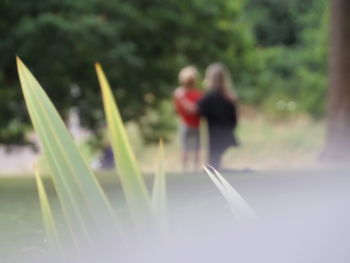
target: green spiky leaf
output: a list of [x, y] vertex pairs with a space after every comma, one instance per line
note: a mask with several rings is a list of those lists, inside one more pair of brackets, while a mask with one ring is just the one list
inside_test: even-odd
[[167, 221], [166, 217], [167, 213], [167, 205], [166, 188], [166, 184], [164, 166], [164, 150], [163, 141], [161, 140], [159, 141], [158, 164], [157, 170], [156, 172], [154, 182], [152, 196], [152, 204], [157, 221], [159, 226], [163, 229], [167, 227]]
[[114, 98], [109, 84], [100, 64], [96, 64], [96, 70], [102, 92], [103, 102], [108, 128], [108, 131], [112, 146], [115, 158], [115, 161], [126, 199], [132, 217], [135, 223], [142, 221], [146, 218], [150, 218], [152, 213], [151, 206], [151, 201], [144, 181], [129, 142], [116, 102]]
[[63, 253], [63, 249], [61, 241], [59, 237], [55, 221], [52, 212], [45, 188], [38, 170], [36, 170], [35, 173], [36, 184], [37, 186], [39, 196], [39, 200], [43, 219], [46, 234], [47, 234], [49, 246], [51, 251], [54, 255], [58, 253], [58, 254], [60, 254], [55, 256], [61, 257]]
[[94, 239], [91, 232], [92, 229], [101, 233], [108, 230], [103, 227], [107, 223], [110, 227], [107, 232], [115, 231], [116, 223], [112, 210], [106, 197], [95, 177], [90, 171], [80, 154], [72, 138], [55, 108], [43, 89], [28, 69], [18, 57], [17, 64], [20, 81], [26, 103], [32, 122], [40, 140], [46, 160], [47, 160], [56, 189], [61, 202], [64, 213], [71, 231], [74, 235], [75, 241], [81, 241], [91, 245]]
[[212, 167], [208, 166], [212, 171], [210, 171], [207, 167], [203, 166], [205, 171], [212, 181], [217, 187], [225, 199], [237, 221], [242, 222], [256, 218], [256, 216], [254, 212], [247, 203], [241, 196], [227, 181], [221, 174]]

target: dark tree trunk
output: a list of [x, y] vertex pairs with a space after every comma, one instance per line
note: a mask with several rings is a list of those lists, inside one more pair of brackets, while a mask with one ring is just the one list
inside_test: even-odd
[[350, 161], [350, 74], [350, 0], [331, 0], [331, 32], [330, 36], [331, 44], [329, 65], [330, 81], [330, 87], [328, 95], [328, 113], [326, 153], [327, 159], [338, 161]]

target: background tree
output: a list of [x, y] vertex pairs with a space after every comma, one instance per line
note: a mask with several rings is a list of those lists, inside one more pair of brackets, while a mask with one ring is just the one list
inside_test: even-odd
[[152, 142], [174, 128], [173, 114], [169, 99], [177, 82], [177, 72], [185, 64], [196, 64], [202, 71], [209, 63], [220, 60], [227, 64], [231, 72], [241, 100], [267, 114], [278, 114], [285, 118], [286, 110], [280, 111], [275, 107], [280, 100], [291, 102], [291, 109], [321, 118], [325, 115], [325, 99], [328, 80], [327, 69], [329, 13], [328, 0], [244, 0], [238, 1], [212, 0], [129, 0], [74, 0], [48, 0], [44, 1], [22, 0], [20, 6], [15, 0], [0, 0], [0, 50], [2, 57], [0, 64], [0, 144], [14, 144], [26, 142], [24, 136], [30, 127], [20, 92], [14, 60], [14, 54], [20, 55], [40, 80], [63, 116], [73, 106], [77, 108], [83, 125], [98, 134], [103, 126], [100, 96], [93, 65], [97, 61], [102, 63], [110, 80], [125, 120], [133, 119], [138, 122], [143, 136]]
[[140, 119], [149, 107], [162, 108], [157, 103], [162, 103], [162, 99], [170, 96], [177, 82], [177, 71], [189, 62], [203, 68], [213, 61], [221, 60], [228, 65], [238, 84], [254, 69], [254, 42], [248, 26], [242, 19], [243, 1], [179, 0], [114, 0], [49, 0], [45, 1], [25, 0], [19, 3], [13, 0], [0, 0], [0, 52], [2, 56], [0, 63], [0, 143], [25, 143], [24, 136], [29, 124], [18, 84], [14, 56], [19, 55], [38, 78], [64, 117], [71, 106], [78, 108], [83, 125], [98, 133], [102, 123], [101, 101], [93, 65], [97, 60], [102, 63], [110, 80], [125, 119]]
[[[257, 105], [267, 113], [278, 113], [275, 104], [279, 101], [292, 102], [293, 108], [300, 112], [306, 112], [315, 117], [323, 117], [325, 112], [325, 98], [327, 83], [328, 29], [329, 23], [329, 6], [327, 0], [311, 0], [307, 1], [301, 0], [280, 1], [276, 0], [250, 0], [247, 5], [245, 14], [251, 23], [257, 44], [257, 55], [256, 62], [259, 68], [258, 73], [251, 77], [255, 79], [253, 92], [246, 94], [246, 100]], [[285, 110], [279, 113], [284, 114]]]
[[350, 21], [348, 17], [350, 10], [350, 2], [346, 0], [332, 0], [331, 25], [331, 40], [330, 63], [330, 84], [328, 106], [328, 126], [327, 149], [328, 158], [337, 161], [349, 161], [350, 145], [349, 134], [350, 136], [350, 48]]

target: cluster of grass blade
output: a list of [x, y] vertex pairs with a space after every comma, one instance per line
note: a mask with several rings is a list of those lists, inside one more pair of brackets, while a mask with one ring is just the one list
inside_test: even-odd
[[[18, 71], [25, 100], [32, 122], [40, 140], [45, 157], [48, 163], [53, 180], [70, 232], [73, 243], [77, 246], [77, 250], [81, 250], [81, 246], [93, 248], [96, 243], [103, 238], [113, 235], [122, 235], [116, 214], [100, 185], [79, 152], [72, 138], [55, 108], [38, 82], [21, 60], [17, 58]], [[160, 167], [156, 173], [152, 201], [134, 156], [116, 103], [105, 75], [100, 65], [96, 63], [96, 71], [100, 83], [108, 128], [119, 176], [130, 213], [136, 231], [153, 222], [161, 222], [156, 218], [162, 218], [164, 226], [166, 198], [164, 169]], [[52, 247], [59, 247], [61, 242], [57, 233], [54, 219], [43, 184], [39, 176], [36, 176], [37, 183], [45, 227]], [[160, 152], [163, 146], [160, 142]]]
[[207, 167], [203, 166], [203, 168], [208, 175], [212, 181], [217, 187], [225, 199], [231, 210], [231, 211], [238, 222], [246, 222], [252, 219], [256, 218], [256, 216], [252, 209], [249, 206], [241, 196], [227, 181], [221, 174], [212, 167], [208, 165]]
[[[83, 248], [93, 249], [100, 240], [114, 236], [122, 238], [123, 232], [117, 216], [111, 204], [96, 178], [87, 165], [78, 150], [72, 138], [54, 106], [38, 82], [21, 60], [17, 57], [17, 64], [19, 76], [25, 100], [32, 122], [41, 142], [43, 151], [49, 166], [51, 174], [69, 230], [71, 240], [78, 252]], [[136, 232], [144, 228], [156, 226], [163, 231], [167, 231], [167, 205], [163, 142], [159, 143], [158, 165], [151, 196], [148, 191], [128, 139], [118, 108], [107, 79], [100, 65], [96, 64], [96, 70], [101, 89], [108, 130], [118, 172], [131, 218]], [[204, 167], [207, 173], [226, 199], [234, 214], [239, 219], [244, 219], [248, 217], [252, 217], [254, 213], [239, 195], [219, 173]], [[54, 218], [42, 180], [37, 171], [36, 179], [45, 227], [50, 243], [50, 247], [58, 253], [62, 254], [62, 241], [57, 231]]]
[[59, 237], [58, 232], [55, 221], [49, 201], [47, 195], [44, 185], [38, 170], [36, 168], [35, 171], [35, 175], [37, 187], [38, 190], [41, 209], [44, 224], [45, 230], [47, 234], [50, 251], [51, 254], [57, 257], [62, 257], [63, 253], [64, 255], [63, 249], [64, 251], [61, 241]]
[[167, 203], [166, 188], [166, 184], [164, 164], [164, 149], [163, 142], [162, 138], [159, 142], [158, 163], [157, 171], [156, 172], [153, 186], [152, 199], [152, 205], [155, 216], [155, 219], [160, 230], [167, 233]]
[[[97, 240], [91, 230], [95, 231], [97, 235], [102, 237], [112, 232], [118, 232], [114, 213], [101, 187], [80, 154], [72, 138], [55, 108], [40, 85], [20, 59], [17, 57], [17, 63], [20, 80], [24, 96], [31, 119], [35, 129], [39, 137], [47, 162], [48, 162], [56, 190], [60, 199], [62, 208], [73, 239], [76, 245], [82, 244], [93, 247], [93, 240]], [[108, 232], [102, 225], [110, 225]]]
[[102, 93], [103, 103], [108, 127], [108, 131], [114, 154], [119, 176], [130, 212], [132, 218], [137, 227], [141, 220], [149, 221], [152, 215], [151, 201], [145, 184], [135, 158], [128, 139], [126, 133], [118, 108], [107, 79], [99, 63], [95, 65], [95, 66]]

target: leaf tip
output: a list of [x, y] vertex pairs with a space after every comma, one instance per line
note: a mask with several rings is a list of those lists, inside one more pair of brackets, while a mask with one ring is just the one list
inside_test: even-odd
[[159, 139], [159, 146], [162, 150], [164, 146], [164, 141], [162, 137], [160, 138]]
[[102, 68], [100, 63], [98, 61], [97, 63], [96, 61], [95, 66], [96, 71], [100, 71]]
[[20, 57], [16, 55], [16, 62], [18, 70], [19, 72], [20, 67], [23, 67], [24, 65], [23, 61], [19, 58]]

